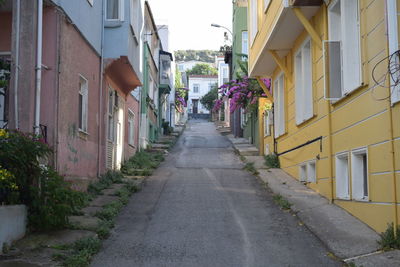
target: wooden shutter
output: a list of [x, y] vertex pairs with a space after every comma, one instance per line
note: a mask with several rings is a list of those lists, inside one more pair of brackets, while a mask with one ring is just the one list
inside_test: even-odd
[[[398, 36], [398, 22], [399, 18], [397, 12], [397, 5], [396, 1], [392, 0], [386, 0], [387, 14], [388, 25], [387, 26], [388, 30], [388, 34], [389, 54], [391, 55], [399, 49]], [[391, 92], [392, 92], [391, 96], [391, 100], [392, 104], [400, 101], [400, 84], [394, 86], [394, 81], [390, 78]], [[392, 59], [397, 61], [397, 64], [399, 64], [400, 60], [397, 56]], [[398, 73], [396, 79], [400, 79]]]
[[296, 120], [296, 123], [299, 124], [303, 121], [303, 109], [304, 105], [303, 96], [303, 80], [302, 55], [302, 51], [301, 49], [295, 57], [295, 102], [296, 112], [295, 116]]
[[347, 94], [352, 91], [361, 86], [361, 58], [359, 14], [358, 0], [343, 0], [340, 2], [341, 6], [342, 22], [341, 20], [342, 28], [342, 48], [343, 58], [342, 56], [343, 64], [343, 94]]
[[343, 84], [342, 80], [341, 45], [341, 41], [324, 41], [324, 49], [323, 53], [324, 57], [324, 69], [325, 67], [324, 75], [325, 81], [324, 88], [324, 98], [327, 100], [339, 100], [342, 96], [342, 84]]
[[312, 83], [313, 85], [312, 78], [312, 65], [311, 46], [311, 42], [309, 41], [308, 40], [302, 50], [303, 76], [303, 100], [304, 98], [303, 105], [303, 121], [308, 119], [312, 117], [313, 115], [313, 92]]
[[336, 198], [341, 199], [348, 199], [350, 198], [349, 191], [349, 161], [347, 152], [336, 156]]

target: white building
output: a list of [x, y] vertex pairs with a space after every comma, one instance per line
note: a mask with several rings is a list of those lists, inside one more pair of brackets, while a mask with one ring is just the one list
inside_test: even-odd
[[[229, 66], [224, 60], [224, 56], [216, 56], [216, 64], [218, 71], [218, 87], [228, 82], [229, 82]], [[221, 120], [222, 116], [221, 112], [223, 112], [224, 116], [223, 122], [224, 121], [226, 126], [229, 126], [230, 122], [230, 108], [229, 110], [230, 103], [230, 99], [225, 97], [224, 104], [225, 109], [220, 111], [219, 114], [219, 120]]]
[[200, 103], [200, 99], [206, 94], [215, 86], [218, 84], [218, 75], [189, 75], [189, 83], [188, 106], [188, 114], [209, 114], [210, 112]]

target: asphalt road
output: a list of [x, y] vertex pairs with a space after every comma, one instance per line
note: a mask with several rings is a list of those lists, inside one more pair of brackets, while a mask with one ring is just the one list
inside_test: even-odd
[[282, 211], [273, 201], [271, 194], [258, 182], [257, 178], [242, 170], [243, 164], [234, 152], [228, 139], [218, 134], [213, 123], [197, 120], [189, 122], [187, 128], [168, 158], [147, 181], [143, 189], [138, 193], [133, 195], [129, 203], [116, 220], [116, 226], [110, 238], [104, 242], [102, 250], [94, 259], [92, 266], [188, 266], [228, 266], [341, 266], [341, 264], [328, 256], [328, 252], [321, 242], [303, 226], [288, 212]]

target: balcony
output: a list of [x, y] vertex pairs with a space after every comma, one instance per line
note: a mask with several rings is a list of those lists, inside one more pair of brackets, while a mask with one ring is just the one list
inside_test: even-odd
[[286, 56], [292, 47], [295, 41], [304, 29], [309, 30], [304, 24], [311, 25], [309, 21], [318, 11], [321, 7], [322, 1], [313, 1], [279, 0], [272, 0], [269, 8], [266, 13], [261, 19], [264, 23], [260, 27], [258, 34], [252, 46], [250, 59], [249, 70], [251, 76], [265, 76], [270, 77], [275, 69], [278, 65], [276, 59]]
[[171, 63], [173, 60], [172, 54], [168, 52], [164, 51], [160, 51], [160, 80], [159, 91], [160, 95], [165, 94], [169, 94], [173, 86], [172, 83], [171, 67]]

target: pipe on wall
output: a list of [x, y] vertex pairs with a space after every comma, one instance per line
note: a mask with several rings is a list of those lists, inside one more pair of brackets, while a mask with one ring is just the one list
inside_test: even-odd
[[15, 128], [17, 129], [19, 128], [19, 124], [18, 103], [18, 89], [19, 69], [19, 53], [20, 33], [20, 0], [16, 0], [16, 35], [15, 56], [15, 65], [14, 88], [14, 110]]
[[43, 0], [37, 0], [37, 6], [38, 4], [37, 11], [37, 50], [36, 69], [35, 67], [36, 75], [36, 81], [35, 104], [35, 112], [34, 131], [36, 135], [40, 134], [40, 116], [41, 94], [41, 81], [42, 75], [41, 71], [42, 67], [42, 42], [43, 34], [42, 36], [43, 20]]
[[100, 177], [101, 173], [101, 154], [102, 148], [101, 144], [102, 138], [102, 128], [101, 126], [104, 120], [102, 112], [103, 90], [103, 77], [104, 59], [103, 61], [104, 53], [104, 36], [105, 6], [105, 2], [106, 1], [102, 0], [102, 12], [101, 33], [101, 40], [100, 71], [100, 78], [99, 76], [100, 82], [99, 103], [98, 127], [98, 153], [97, 172], [97, 176]]

